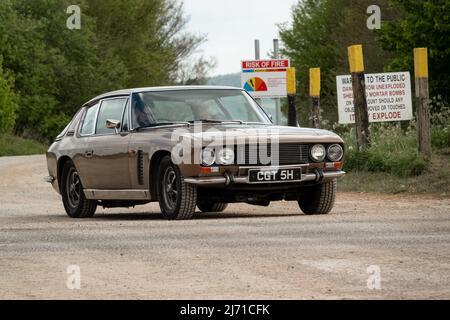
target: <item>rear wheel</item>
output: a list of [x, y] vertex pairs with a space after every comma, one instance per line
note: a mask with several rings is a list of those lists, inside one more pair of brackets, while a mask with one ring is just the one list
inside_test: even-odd
[[210, 201], [206, 201], [205, 200], [201, 201], [198, 201], [197, 203], [197, 207], [203, 212], [222, 212], [227, 208], [228, 204], [226, 203], [218, 203]]
[[191, 219], [195, 212], [197, 197], [197, 190], [196, 186], [185, 183], [180, 171], [176, 165], [172, 163], [170, 156], [166, 156], [161, 161], [157, 178], [158, 184], [158, 198], [161, 211], [164, 217], [170, 220], [176, 220]]
[[92, 200], [86, 199], [83, 191], [83, 187], [79, 176], [77, 171], [72, 162], [65, 162], [62, 172], [61, 189], [62, 198], [64, 207], [66, 212], [69, 217], [74, 218], [87, 218], [92, 217], [95, 213], [97, 206], [97, 200]]
[[338, 181], [334, 180], [329, 182], [318, 185], [317, 186], [307, 187], [306, 192], [300, 197], [298, 201], [300, 209], [307, 215], [324, 214], [328, 214], [332, 209], [334, 205], [336, 194], [337, 186], [337, 182]]

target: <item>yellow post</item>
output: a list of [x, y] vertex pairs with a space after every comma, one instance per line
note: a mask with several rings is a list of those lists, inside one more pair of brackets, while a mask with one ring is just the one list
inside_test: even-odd
[[320, 99], [321, 81], [321, 77], [320, 68], [309, 68], [309, 76], [310, 112], [310, 118], [309, 116], [310, 123], [310, 127], [319, 128], [320, 124]]
[[369, 127], [368, 112], [366, 95], [364, 66], [362, 45], [353, 45], [348, 48], [348, 53], [349, 65], [352, 78], [353, 97], [355, 116], [356, 139], [358, 150], [365, 148], [369, 145], [369, 140], [370, 136]]
[[295, 73], [296, 71], [294, 67], [291, 67], [287, 68], [287, 73], [286, 78], [287, 76], [287, 94], [290, 95], [294, 95], [297, 93], [296, 86], [296, 75]]
[[418, 78], [427, 78], [429, 77], [428, 72], [428, 55], [427, 48], [415, 48], [414, 51], [414, 57], [415, 73], [415, 77]]
[[296, 92], [297, 94], [296, 85], [296, 72], [295, 68], [291, 67], [287, 69], [287, 74], [286, 72], [287, 82], [287, 87], [288, 109], [288, 126], [292, 126], [296, 127], [298, 125], [297, 121], [296, 104]]
[[320, 96], [321, 86], [321, 72], [320, 68], [311, 68], [309, 69], [310, 81], [310, 97], [318, 97]]
[[432, 150], [431, 145], [430, 119], [429, 104], [428, 59], [427, 48], [414, 48], [414, 55], [415, 77], [416, 108], [417, 127], [418, 135], [418, 149], [425, 158], [430, 158]]
[[348, 48], [348, 52], [350, 71], [352, 73], [356, 73], [363, 72], [365, 71], [364, 67], [363, 56], [363, 52], [362, 45], [353, 45], [349, 47]]

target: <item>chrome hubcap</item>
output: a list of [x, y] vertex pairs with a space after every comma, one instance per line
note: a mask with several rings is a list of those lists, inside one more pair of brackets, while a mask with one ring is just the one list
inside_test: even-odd
[[67, 181], [67, 187], [66, 185], [69, 204], [74, 208], [78, 206], [80, 201], [81, 189], [81, 184], [80, 179], [78, 173], [74, 170], [72, 169], [69, 173]]
[[168, 208], [173, 209], [175, 208], [177, 200], [178, 194], [178, 192], [176, 180], [176, 174], [175, 170], [171, 167], [168, 167], [165, 172], [164, 175], [162, 183], [163, 183], [163, 194], [165, 202]]

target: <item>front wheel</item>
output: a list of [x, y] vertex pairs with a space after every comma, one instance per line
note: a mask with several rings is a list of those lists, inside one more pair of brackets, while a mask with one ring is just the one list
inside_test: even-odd
[[158, 182], [158, 198], [161, 211], [164, 217], [170, 220], [180, 220], [191, 219], [195, 211], [197, 199], [197, 190], [196, 186], [185, 183], [180, 171], [176, 165], [172, 163], [170, 156], [166, 156], [161, 161], [157, 178]]
[[298, 203], [300, 208], [304, 213], [308, 215], [323, 214], [328, 214], [332, 209], [334, 205], [336, 195], [337, 187], [337, 180], [333, 180], [319, 185], [306, 188], [306, 192], [298, 199]]
[[92, 217], [95, 213], [97, 206], [97, 200], [92, 200], [86, 199], [83, 190], [82, 184], [78, 173], [74, 165], [70, 162], [66, 162], [62, 170], [61, 191], [63, 203], [66, 212], [69, 217], [74, 218], [87, 218]]

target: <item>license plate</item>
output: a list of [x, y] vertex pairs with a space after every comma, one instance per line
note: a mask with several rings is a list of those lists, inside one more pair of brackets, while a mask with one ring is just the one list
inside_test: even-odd
[[252, 183], [276, 182], [286, 182], [301, 181], [301, 168], [294, 168], [290, 169], [285, 169], [263, 170], [249, 170], [249, 182]]

